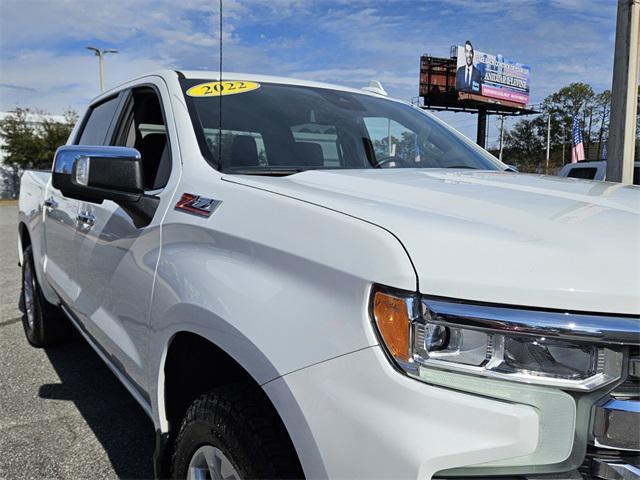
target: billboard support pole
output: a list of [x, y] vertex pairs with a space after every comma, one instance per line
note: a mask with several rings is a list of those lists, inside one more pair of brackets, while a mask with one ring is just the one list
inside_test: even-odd
[[487, 113], [486, 108], [480, 107], [478, 110], [477, 133], [477, 144], [483, 148], [486, 146], [485, 139], [486, 135]]
[[633, 165], [635, 153], [636, 121], [638, 90], [638, 73], [640, 50], [640, 1], [618, 0], [613, 78], [610, 117], [610, 130], [607, 148], [607, 168], [606, 177], [608, 181], [620, 182], [629, 184], [633, 183]]

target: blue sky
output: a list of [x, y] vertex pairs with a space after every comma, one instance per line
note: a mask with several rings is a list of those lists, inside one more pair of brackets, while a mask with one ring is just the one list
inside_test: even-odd
[[[380, 80], [391, 95], [408, 100], [417, 95], [419, 56], [426, 52], [436, 56], [448, 56], [449, 47], [470, 38], [478, 50], [504, 55], [532, 67], [531, 102], [540, 101], [548, 94], [573, 81], [589, 82], [597, 92], [611, 86], [616, 7], [616, 0], [432, 0], [414, 1], [270, 0], [224, 0], [223, 33], [225, 70], [293, 76], [354, 86], [364, 86], [372, 79]], [[194, 69], [218, 69], [218, 1], [100, 0], [0, 0], [0, 110], [6, 111], [17, 106], [39, 108], [58, 115], [68, 108], [80, 111], [98, 91], [97, 59], [83, 47], [87, 45], [118, 49], [120, 53], [106, 58], [106, 87], [114, 86], [135, 75], [159, 68]], [[468, 114], [442, 114], [443, 119], [474, 139], [475, 117]], [[495, 143], [498, 131], [496, 118], [490, 121], [490, 144]]]

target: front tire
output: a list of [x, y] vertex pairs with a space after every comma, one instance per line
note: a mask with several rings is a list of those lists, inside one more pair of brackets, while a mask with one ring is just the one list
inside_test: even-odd
[[68, 322], [60, 308], [46, 301], [43, 295], [37, 280], [35, 271], [32, 247], [28, 246], [23, 252], [22, 277], [22, 288], [19, 305], [23, 314], [22, 321], [27, 340], [33, 346], [39, 348], [53, 345], [65, 339], [68, 335]]
[[189, 407], [176, 439], [171, 464], [171, 477], [179, 479], [249, 479], [253, 478], [270, 479], [280, 478], [287, 479], [304, 477], [292, 444], [276, 412], [267, 406], [261, 392], [249, 385], [232, 385], [218, 388], [199, 398]]

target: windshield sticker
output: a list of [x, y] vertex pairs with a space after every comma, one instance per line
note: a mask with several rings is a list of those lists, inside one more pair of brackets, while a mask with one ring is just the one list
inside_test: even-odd
[[200, 84], [192, 87], [187, 90], [186, 94], [192, 97], [212, 97], [236, 94], [248, 92], [260, 88], [260, 84], [255, 82], [245, 81], [217, 81]]

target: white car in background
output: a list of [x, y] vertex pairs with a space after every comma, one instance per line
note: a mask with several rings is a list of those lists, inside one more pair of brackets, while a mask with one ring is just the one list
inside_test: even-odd
[[225, 74], [222, 83], [216, 73], [162, 71], [134, 79], [96, 98], [54, 159], [52, 173], [26, 172], [22, 179], [18, 225], [23, 282], [21, 302], [26, 339], [38, 348], [64, 338], [64, 316], [79, 330], [149, 415], [157, 431], [156, 475], [161, 478], [479, 478], [578, 478], [579, 472], [602, 479], [637, 478], [640, 361], [640, 191], [633, 187], [514, 173], [481, 148], [422, 110], [373, 92], [299, 80], [244, 74]]
[[[558, 174], [559, 176], [564, 177], [604, 181], [606, 180], [606, 160], [589, 160], [587, 161], [582, 161], [565, 165]], [[636, 161], [634, 164], [633, 184], [640, 185], [640, 161]]]

